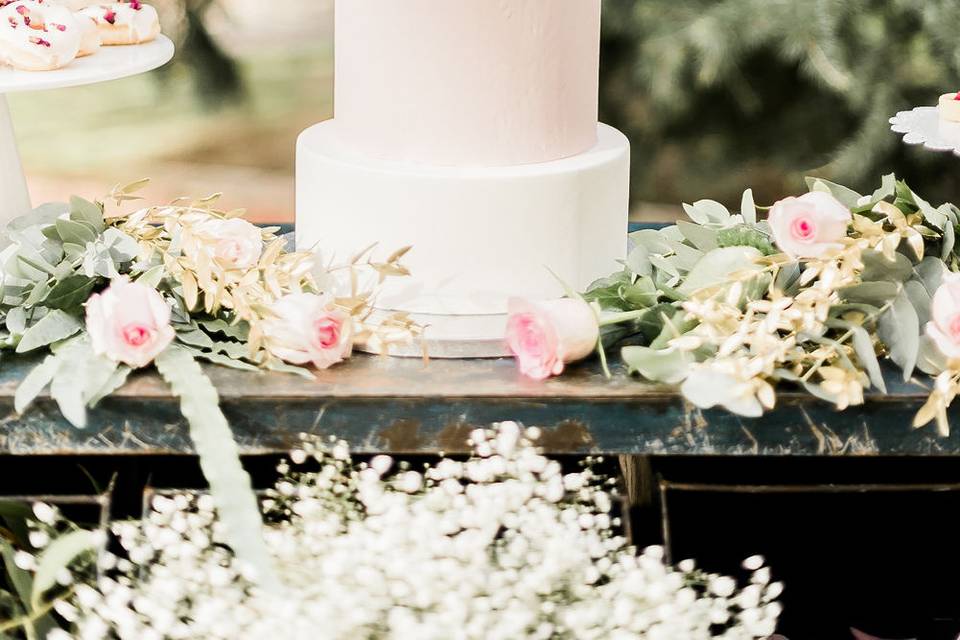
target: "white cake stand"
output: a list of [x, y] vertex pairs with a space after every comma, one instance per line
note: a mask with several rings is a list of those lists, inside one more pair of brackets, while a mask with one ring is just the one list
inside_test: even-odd
[[[12, 219], [30, 211], [31, 204], [17, 148], [13, 125], [6, 100], [6, 93], [46, 90], [91, 84], [127, 77], [152, 70], [168, 62], [173, 56], [175, 48], [169, 38], [161, 35], [154, 41], [140, 45], [102, 47], [96, 54], [75, 60], [65, 68], [53, 71], [33, 72], [15, 70], [9, 67], [0, 66], [0, 229]], [[69, 122], [71, 117], [70, 106], [67, 102], [63, 105], [62, 118]]]
[[960, 123], [942, 120], [939, 116], [937, 107], [915, 107], [911, 110], [899, 112], [889, 120], [892, 131], [903, 135], [903, 142], [909, 145], [920, 145], [933, 151], [950, 152], [960, 157]]

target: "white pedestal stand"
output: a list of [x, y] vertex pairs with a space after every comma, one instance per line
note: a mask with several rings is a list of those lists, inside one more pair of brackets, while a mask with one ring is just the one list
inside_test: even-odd
[[[0, 228], [4, 228], [9, 221], [30, 211], [31, 204], [17, 148], [14, 130], [6, 99], [6, 93], [44, 90], [91, 84], [130, 76], [149, 71], [163, 65], [173, 57], [175, 47], [169, 39], [161, 35], [155, 41], [140, 45], [104, 47], [94, 55], [75, 60], [65, 68], [53, 71], [37, 72], [20, 71], [7, 67], [0, 67]], [[69, 105], [64, 105], [63, 118], [69, 120]]]
[[911, 110], [899, 112], [889, 120], [892, 131], [903, 135], [903, 143], [910, 145], [920, 145], [932, 151], [948, 151], [960, 157], [960, 123], [940, 120], [937, 107], [917, 107]]

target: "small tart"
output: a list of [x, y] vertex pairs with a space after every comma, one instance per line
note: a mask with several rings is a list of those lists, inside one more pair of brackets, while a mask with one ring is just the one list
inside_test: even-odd
[[160, 25], [158, 13], [154, 7], [143, 3], [138, 0], [124, 2], [91, 6], [81, 9], [80, 14], [91, 18], [95, 21], [100, 32], [102, 44], [106, 46], [138, 44], [154, 40], [160, 33]]
[[62, 68], [74, 60], [79, 52], [81, 39], [81, 30], [73, 13], [69, 9], [39, 0], [16, 0], [0, 8], [0, 60], [18, 69], [30, 71], [44, 71]]
[[949, 93], [941, 95], [939, 99], [938, 109], [939, 117], [942, 119], [953, 122], [960, 122], [960, 93]]

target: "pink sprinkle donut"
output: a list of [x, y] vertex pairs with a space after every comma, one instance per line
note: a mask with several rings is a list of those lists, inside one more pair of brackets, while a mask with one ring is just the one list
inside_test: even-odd
[[81, 30], [73, 13], [65, 7], [54, 5], [44, 0], [17, 0], [5, 3], [0, 10], [0, 58], [4, 63], [19, 69], [31, 71], [41, 71], [58, 69], [67, 65], [77, 57], [81, 43]]

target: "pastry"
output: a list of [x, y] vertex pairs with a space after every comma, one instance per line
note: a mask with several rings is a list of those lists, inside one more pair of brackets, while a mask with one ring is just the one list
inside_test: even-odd
[[136, 0], [126, 2], [89, 6], [80, 10], [80, 14], [94, 19], [100, 32], [102, 45], [125, 45], [145, 43], [154, 40], [160, 33], [159, 17], [155, 8]]
[[19, 0], [5, 4], [0, 10], [0, 60], [18, 69], [33, 71], [42, 71], [58, 69], [67, 65], [76, 58], [80, 50], [82, 31], [73, 13], [69, 9], [41, 0]]

